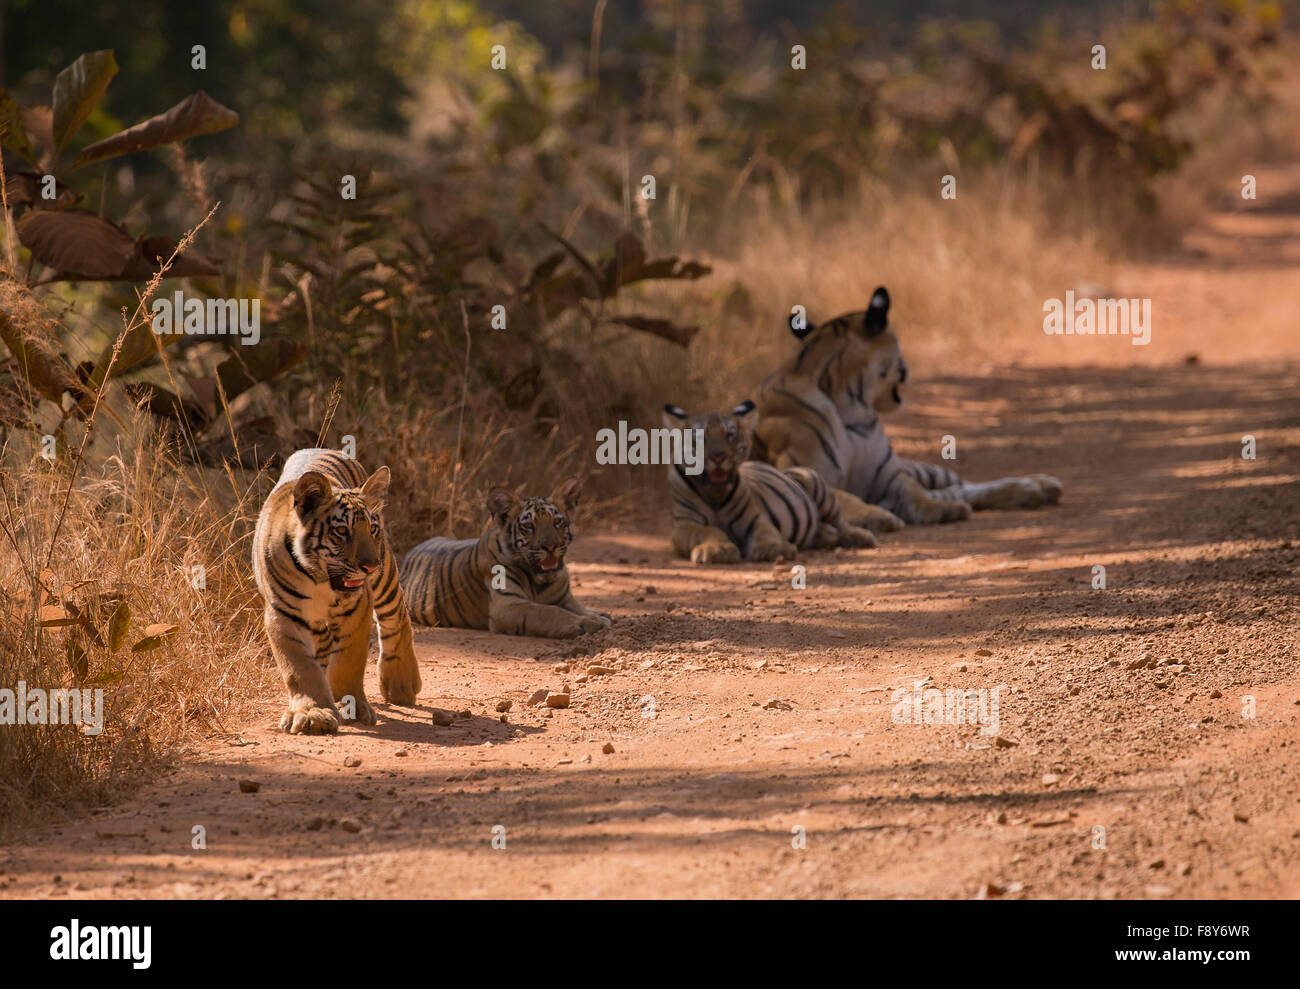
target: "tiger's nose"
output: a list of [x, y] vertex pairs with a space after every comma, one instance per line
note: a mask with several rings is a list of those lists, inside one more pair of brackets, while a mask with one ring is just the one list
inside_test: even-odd
[[552, 553], [558, 548], [558, 542], [551, 541], [553, 542], [543, 542], [540, 544], [542, 549], [548, 553]]
[[377, 561], [373, 562], [368, 562], [360, 563], [360, 569], [368, 575], [377, 570], [379, 565]]

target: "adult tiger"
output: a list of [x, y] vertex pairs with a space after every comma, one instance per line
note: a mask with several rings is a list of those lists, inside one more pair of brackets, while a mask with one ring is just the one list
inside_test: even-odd
[[573, 597], [564, 558], [575, 531], [570, 517], [579, 503], [580, 485], [577, 478], [569, 478], [550, 498], [530, 497], [522, 500], [503, 487], [494, 487], [486, 497], [490, 521], [481, 538], [464, 540], [432, 538], [414, 547], [402, 561], [398, 576], [411, 604], [414, 620], [422, 624], [482, 629], [508, 634], [570, 639], [611, 625], [611, 617], [582, 605]]
[[844, 522], [839, 503], [825, 481], [812, 470], [797, 467], [783, 470], [748, 459], [756, 416], [754, 403], [747, 400], [728, 413], [714, 412], [692, 416], [677, 406], [665, 405], [664, 424], [672, 429], [703, 430], [703, 469], [693, 476], [680, 464], [669, 465], [669, 481], [673, 504], [672, 546], [677, 554], [700, 564], [735, 562], [741, 559], [761, 561], [795, 558], [799, 549], [876, 546], [872, 532]]
[[[265, 601], [265, 625], [274, 657], [289, 692], [289, 705], [280, 726], [291, 734], [335, 732], [341, 719], [372, 726], [378, 719], [364, 696], [364, 670], [369, 647], [369, 620], [372, 613], [380, 636], [379, 676], [381, 693], [388, 703], [413, 706], [421, 686], [410, 621], [383, 526], [382, 511], [391, 473], [385, 465], [370, 475], [354, 460], [334, 450], [302, 449], [290, 456], [279, 480], [261, 509], [254, 537], [252, 563], [257, 586]], [[337, 704], [351, 698], [341, 714]]]
[[779, 467], [812, 467], [833, 486], [892, 512], [905, 522], [927, 524], [968, 518], [973, 509], [1033, 508], [1058, 501], [1063, 487], [1057, 478], [1041, 474], [982, 483], [967, 482], [949, 468], [903, 459], [894, 453], [879, 418], [902, 405], [900, 390], [908, 375], [898, 338], [888, 324], [889, 294], [883, 286], [875, 290], [868, 308], [816, 325], [791, 318], [791, 329], [804, 345], [760, 387], [758, 407], [761, 414], [754, 455]]

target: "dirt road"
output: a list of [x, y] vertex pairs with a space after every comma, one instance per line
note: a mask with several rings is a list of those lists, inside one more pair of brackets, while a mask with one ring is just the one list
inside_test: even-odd
[[[667, 519], [655, 531], [584, 533], [571, 559], [580, 598], [617, 616], [615, 628], [572, 644], [443, 629], [417, 632], [425, 686], [419, 710], [380, 708], [382, 724], [324, 739], [281, 736], [278, 695], [268, 695], [265, 716], [125, 804], [0, 849], [0, 895], [12, 897], [647, 897], [1234, 897], [1300, 896], [1300, 340], [1295, 301], [1300, 285], [1300, 186], [1270, 196], [1262, 172], [1260, 204], [1210, 219], [1194, 256], [1128, 270], [1119, 292], [1153, 298], [1153, 343], [1035, 338], [1018, 364], [947, 379], [918, 368], [911, 406], [891, 428], [903, 453], [934, 458], [943, 433], [958, 437], [958, 468], [975, 480], [1044, 469], [1066, 482], [1062, 505], [1034, 513], [985, 513], [957, 526], [907, 528], [869, 551], [806, 554], [806, 588], [792, 588], [789, 564], [696, 569], [667, 553]], [[997, 689], [997, 725], [899, 723], [894, 691]], [[534, 690], [572, 688], [567, 710], [527, 706]], [[430, 723], [433, 707], [470, 713], [444, 728]], [[206, 829], [206, 850], [190, 847], [193, 827]], [[1255, 437], [1256, 460], [1242, 459], [1245, 435]]]

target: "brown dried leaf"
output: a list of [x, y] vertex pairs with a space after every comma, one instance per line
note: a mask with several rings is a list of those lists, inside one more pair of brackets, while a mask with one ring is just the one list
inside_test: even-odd
[[3, 131], [0, 142], [5, 147], [14, 151], [33, 164], [37, 162], [37, 154], [33, 147], [22, 118], [22, 112], [16, 100], [4, 89], [0, 89], [0, 127]]
[[202, 91], [198, 91], [168, 110], [123, 131], [83, 148], [69, 170], [119, 155], [128, 154], [193, 137], [225, 130], [238, 125], [240, 121], [239, 114], [213, 100]]
[[80, 644], [70, 637], [66, 643], [65, 650], [67, 661], [76, 681], [80, 682], [85, 679], [88, 671], [88, 657], [85, 649]]
[[110, 619], [107, 632], [109, 653], [114, 653], [121, 649], [125, 642], [130, 622], [131, 615], [129, 605], [123, 600], [114, 611]]
[[[38, 210], [27, 213], [17, 224], [20, 240], [38, 261], [55, 271], [54, 280], [149, 281], [175, 250], [178, 242], [166, 237], [146, 237], [135, 241], [119, 226], [84, 210]], [[164, 277], [220, 274], [217, 259], [196, 253], [177, 255]]]
[[158, 623], [145, 627], [144, 636], [131, 647], [132, 653], [136, 653], [148, 651], [158, 648], [166, 638], [178, 631], [178, 625], [163, 623]]
[[60, 151], [80, 128], [102, 97], [109, 83], [118, 70], [112, 49], [84, 53], [57, 76], [53, 88], [53, 120], [52, 133], [55, 151]]
[[19, 238], [37, 260], [56, 271], [90, 279], [117, 279], [135, 252], [136, 246], [131, 237], [118, 226], [89, 212], [80, 210], [56, 211], [41, 210], [27, 213], [18, 223]]
[[60, 627], [79, 624], [88, 620], [71, 612], [62, 605], [55, 604], [43, 606], [38, 612], [38, 623], [40, 627]]

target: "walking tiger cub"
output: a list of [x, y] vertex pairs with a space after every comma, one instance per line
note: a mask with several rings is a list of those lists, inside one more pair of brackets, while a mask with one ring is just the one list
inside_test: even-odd
[[847, 314], [819, 325], [791, 323], [791, 329], [803, 343], [801, 349], [762, 384], [757, 405], [763, 417], [758, 425], [755, 456], [779, 467], [812, 467], [833, 486], [891, 511], [906, 523], [936, 523], [968, 518], [973, 509], [1033, 508], [1058, 502], [1063, 487], [1058, 479], [1043, 474], [979, 483], [968, 482], [946, 467], [903, 459], [894, 453], [879, 419], [902, 405], [900, 387], [908, 377], [898, 338], [888, 325], [889, 295], [882, 286], [875, 291], [867, 310]]
[[778, 469], [766, 463], [748, 460], [756, 415], [754, 402], [746, 401], [729, 413], [715, 412], [692, 416], [676, 406], [665, 405], [664, 424], [673, 429], [703, 430], [703, 470], [697, 475], [687, 474], [680, 463], [669, 466], [669, 480], [673, 503], [672, 545], [676, 553], [698, 564], [793, 559], [799, 549], [876, 546], [873, 533], [844, 521], [837, 498], [822, 478], [807, 468]]
[[400, 581], [409, 598], [415, 620], [421, 624], [483, 629], [505, 634], [571, 638], [610, 626], [610, 616], [581, 605], [573, 596], [564, 558], [575, 531], [570, 516], [577, 508], [580, 486], [577, 478], [570, 478], [551, 496], [520, 499], [501, 486], [492, 488], [486, 502], [491, 521], [480, 538], [465, 540], [431, 538], [412, 549], [401, 562]]
[[383, 526], [382, 511], [391, 473], [385, 465], [370, 475], [353, 459], [333, 450], [303, 449], [290, 456], [278, 482], [261, 509], [254, 537], [252, 560], [255, 582], [265, 601], [264, 621], [272, 652], [290, 695], [280, 726], [291, 734], [336, 732], [342, 719], [373, 726], [377, 719], [364, 694], [364, 674], [369, 645], [369, 623], [372, 615], [378, 628], [380, 645], [379, 676], [381, 693], [389, 703], [412, 707], [422, 686], [413, 648], [412, 629]]

